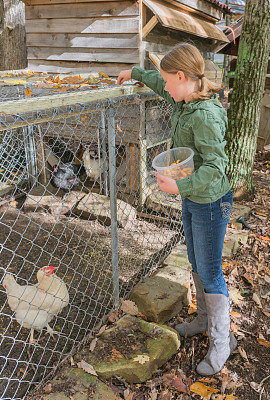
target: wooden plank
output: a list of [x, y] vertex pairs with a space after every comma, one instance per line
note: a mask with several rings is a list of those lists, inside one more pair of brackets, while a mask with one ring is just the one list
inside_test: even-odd
[[53, 33], [51, 34], [60, 33], [80, 33], [84, 34], [93, 33], [106, 33], [110, 32], [110, 34], [119, 33], [138, 33], [139, 29], [139, 17], [135, 16], [134, 17], [122, 18], [106, 17], [108, 18], [69, 18], [68, 20], [63, 18], [43, 19], [32, 19], [27, 21], [26, 26], [26, 33]]
[[121, 0], [22, 0], [27, 6], [46, 5], [58, 4], [75, 3], [83, 3], [102, 2], [111, 2], [116, 1], [114, 2], [121, 1]]
[[205, 18], [206, 16], [210, 19], [213, 19], [217, 21], [221, 20], [223, 18], [223, 14], [222, 10], [217, 9], [216, 7], [211, 5], [211, 3], [204, 0], [167, 0], [168, 2], [173, 4], [179, 7], [191, 12], [192, 11], [196, 13], [198, 15], [200, 15]]
[[156, 25], [158, 22], [158, 20], [156, 16], [154, 15], [147, 24], [143, 27], [142, 32], [142, 38], [145, 38], [149, 33]]
[[128, 167], [127, 170], [127, 175], [128, 187], [132, 190], [136, 191], [139, 187], [139, 151], [138, 146], [133, 144], [134, 143], [131, 143], [127, 146], [126, 151], [126, 159]]
[[80, 103], [103, 100], [113, 97], [118, 97], [140, 93], [146, 93], [151, 91], [147, 86], [142, 87], [131, 85], [122, 86], [111, 88], [105, 88], [101, 90], [88, 90], [81, 92], [60, 94], [48, 96], [11, 101], [8, 101], [0, 103], [0, 112], [4, 113], [4, 115], [12, 115], [15, 113], [22, 113], [30, 111], [35, 111], [58, 107]]
[[33, 70], [36, 72], [42, 72], [62, 74], [65, 73], [92, 73], [103, 72], [112, 77], [117, 77], [120, 71], [126, 69], [132, 68], [136, 64], [130, 63], [131, 64], [123, 63], [112, 63], [78, 62], [59, 61], [37, 60], [28, 60], [29, 64], [28, 65], [29, 69]]
[[27, 46], [30, 47], [34, 46], [47, 47], [59, 47], [80, 48], [84, 47], [89, 48], [139, 48], [139, 34], [52, 34], [41, 34], [33, 33], [27, 35]]
[[36, 156], [38, 175], [38, 179], [40, 183], [45, 184], [49, 181], [49, 177], [47, 174], [46, 167], [45, 154], [44, 147], [46, 146], [47, 138], [43, 136], [43, 138], [41, 132], [40, 126], [39, 124], [37, 128], [39, 132], [34, 134], [34, 138], [36, 150]]
[[130, 63], [139, 64], [139, 49], [95, 49], [75, 48], [77, 49], [69, 48], [63, 48], [41, 47], [28, 47], [28, 59], [33, 60], [38, 60], [42, 59], [51, 60], [72, 61], [76, 61], [99, 62]]
[[87, 18], [91, 17], [122, 16], [132, 16], [139, 15], [139, 4], [135, 1], [120, 1], [118, 2], [107, 2], [103, 3], [99, 2], [91, 2], [90, 6], [86, 3], [77, 3], [75, 4], [71, 3], [67, 8], [66, 4], [57, 4], [26, 6], [26, 20], [32, 19], [47, 18]]

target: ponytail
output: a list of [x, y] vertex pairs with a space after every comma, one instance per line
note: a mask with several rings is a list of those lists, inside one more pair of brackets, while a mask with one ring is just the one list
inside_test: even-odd
[[164, 71], [172, 74], [182, 71], [186, 77], [190, 78], [194, 80], [200, 80], [199, 84], [199, 88], [197, 92], [193, 93], [192, 100], [205, 100], [211, 98], [212, 95], [220, 91], [221, 87], [217, 84], [213, 82], [206, 78], [204, 74], [204, 70], [205, 66], [203, 58], [199, 50], [194, 46], [189, 43], [180, 43], [167, 53], [162, 59], [160, 64], [160, 68]]

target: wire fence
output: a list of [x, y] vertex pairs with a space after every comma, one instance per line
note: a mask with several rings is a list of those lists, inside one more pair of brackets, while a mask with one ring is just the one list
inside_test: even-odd
[[88, 334], [101, 323], [103, 318], [119, 305], [120, 299], [126, 296], [140, 279], [152, 273], [163, 261], [175, 244], [183, 239], [181, 219], [181, 201], [175, 196], [166, 195], [159, 190], [152, 172], [152, 158], [170, 146], [170, 106], [152, 92], [133, 87], [128, 92], [116, 90], [85, 91], [82, 96], [65, 94], [5, 102], [0, 110], [0, 260], [1, 335], [0, 346], [0, 387], [1, 399], [22, 399], [32, 386], [38, 383], [61, 362], [63, 358], [82, 345]]

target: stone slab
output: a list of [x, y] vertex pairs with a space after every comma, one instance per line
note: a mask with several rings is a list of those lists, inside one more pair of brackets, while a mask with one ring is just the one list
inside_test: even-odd
[[[132, 291], [130, 295], [130, 299], [135, 302], [140, 312], [147, 317], [147, 319], [161, 324], [171, 319], [180, 312], [184, 304], [187, 304], [187, 296], [188, 288], [181, 283], [172, 280], [172, 274], [174, 274], [170, 265], [170, 268], [164, 272], [145, 279], [142, 283], [137, 284]], [[185, 278], [185, 284], [187, 283]]]
[[230, 221], [231, 223], [236, 221], [238, 218], [238, 217], [242, 216], [244, 220], [247, 219], [251, 211], [251, 208], [242, 204], [234, 203], [233, 206]]
[[230, 258], [232, 255], [236, 253], [239, 247], [240, 241], [240, 240], [244, 242], [245, 243], [247, 243], [248, 239], [248, 233], [244, 231], [237, 231], [235, 232], [225, 236], [225, 240], [223, 250], [222, 256], [226, 258]]
[[[121, 377], [129, 383], [135, 383], [144, 382], [151, 378], [154, 372], [171, 358], [177, 351], [180, 345], [180, 338], [177, 332], [173, 329], [166, 326], [148, 322], [130, 315], [126, 315], [118, 321], [109, 329], [105, 330], [98, 339], [95, 349], [91, 352], [86, 347], [74, 358], [77, 362], [77, 356], [93, 366], [95, 370], [100, 378], [109, 379], [116, 375]], [[123, 345], [121, 345], [119, 337], [120, 333], [130, 344], [124, 347], [125, 353], [123, 356]], [[101, 357], [100, 354], [105, 348], [108, 353], [108, 357]], [[108, 345], [112, 348], [113, 353], [119, 355], [114, 357], [109, 353]], [[136, 341], [140, 337], [141, 342], [143, 340], [142, 346], [139, 349]]]
[[[110, 198], [96, 193], [90, 193], [84, 197], [81, 202], [79, 202], [73, 212], [78, 216], [87, 219], [97, 219], [106, 225], [111, 226], [111, 213]], [[128, 227], [136, 218], [136, 209], [129, 204], [123, 201], [124, 200], [117, 199], [117, 221], [120, 227]]]
[[90, 398], [94, 400], [119, 400], [119, 397], [115, 395], [113, 391], [96, 377], [85, 372], [81, 369], [69, 367], [63, 367], [51, 381], [46, 383], [47, 385], [50, 383], [52, 387], [52, 390], [50, 394], [43, 394], [41, 399], [48, 400], [70, 400], [71, 398], [74, 400], [87, 400]]

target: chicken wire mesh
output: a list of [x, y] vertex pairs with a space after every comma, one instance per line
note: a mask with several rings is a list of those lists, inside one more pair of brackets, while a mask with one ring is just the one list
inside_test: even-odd
[[175, 196], [166, 195], [159, 190], [151, 168], [153, 157], [170, 146], [170, 106], [153, 93], [147, 92], [39, 109], [39, 102], [34, 102], [23, 112], [0, 112], [1, 137], [0, 142], [0, 246], [1, 250], [0, 279], [1, 312], [0, 391], [2, 399], [22, 399], [32, 386], [43, 380], [47, 374], [55, 369], [64, 357], [78, 349], [107, 314], [119, 305], [119, 299], [126, 296], [140, 279], [152, 273], [163, 261], [175, 244], [183, 239], [181, 219], [181, 201]]

